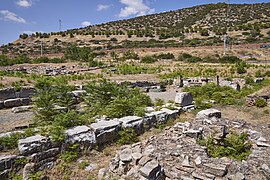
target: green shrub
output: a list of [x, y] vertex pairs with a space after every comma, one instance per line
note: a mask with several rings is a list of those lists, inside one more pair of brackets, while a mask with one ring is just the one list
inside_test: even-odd
[[83, 169], [84, 170], [88, 165], [89, 167], [89, 163], [87, 161], [83, 161], [78, 164], [79, 169]]
[[138, 142], [139, 140], [138, 136], [136, 134], [133, 129], [129, 128], [125, 128], [127, 129], [123, 129], [118, 132], [118, 138], [116, 142], [116, 143], [121, 145], [128, 144], [132, 144]]
[[255, 106], [261, 108], [267, 106], [267, 101], [265, 99], [261, 98], [257, 98], [255, 101]]
[[214, 158], [219, 157], [227, 157], [234, 160], [246, 160], [249, 155], [251, 154], [251, 150], [252, 144], [248, 139], [248, 135], [247, 133], [243, 133], [239, 134], [235, 132], [229, 134], [223, 139], [219, 143], [215, 143], [215, 140], [212, 135], [205, 139], [201, 136], [197, 141], [198, 144], [202, 146], [206, 146], [208, 155], [209, 156]]
[[141, 59], [141, 63], [154, 63], [158, 60], [157, 59], [151, 56], [146, 56]]

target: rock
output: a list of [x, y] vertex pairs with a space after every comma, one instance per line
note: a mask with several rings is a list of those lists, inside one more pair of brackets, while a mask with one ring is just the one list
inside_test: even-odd
[[21, 98], [20, 100], [22, 105], [25, 106], [29, 105], [31, 103], [31, 99], [29, 98]]
[[[192, 175], [195, 179], [204, 180], [214, 180], [215, 178], [215, 176], [211, 175], [209, 176], [208, 174], [203, 173], [194, 171], [193, 173], [192, 171]], [[207, 178], [207, 174], [208, 176]]]
[[17, 107], [22, 105], [21, 100], [19, 99], [9, 99], [4, 101], [4, 106], [7, 108]]
[[251, 139], [256, 140], [260, 138], [262, 135], [261, 133], [254, 130], [250, 130], [248, 131], [250, 138]]
[[13, 107], [12, 110], [13, 113], [18, 113], [30, 111], [31, 108], [32, 110], [33, 106], [20, 106], [18, 107]]
[[187, 106], [192, 104], [193, 98], [191, 93], [187, 92], [180, 92], [182, 93], [177, 93], [175, 99], [175, 103], [180, 104], [182, 106]]
[[190, 105], [182, 107], [182, 110], [186, 112], [190, 112], [195, 109], [195, 105]]
[[270, 175], [270, 168], [265, 164], [264, 163], [261, 167], [262, 170], [266, 172], [266, 173]]
[[3, 180], [7, 180], [10, 178], [8, 178], [10, 171], [11, 170], [3, 170], [5, 171], [0, 171], [0, 179]]
[[219, 85], [222, 86], [226, 86], [238, 91], [240, 91], [240, 85], [231, 81], [229, 81], [223, 80], [225, 81], [220, 81]]
[[212, 129], [210, 130], [214, 132], [213, 135], [214, 133], [214, 138], [219, 141], [226, 137], [226, 136], [229, 132], [228, 131], [228, 127], [224, 125], [216, 125], [218, 126], [213, 126], [209, 127]]
[[118, 134], [117, 133], [120, 127], [120, 122], [117, 120], [112, 120], [108, 121], [102, 120], [96, 123], [92, 123], [90, 126], [94, 131], [96, 136], [96, 140], [98, 144], [102, 144], [108, 142], [110, 142], [116, 139]]
[[152, 112], [156, 110], [152, 107], [147, 107], [146, 106], [145, 111], [149, 113], [150, 112]]
[[0, 109], [4, 109], [5, 108], [4, 103], [3, 101], [0, 101]]
[[156, 160], [153, 160], [147, 163], [141, 168], [139, 169], [139, 173], [144, 177], [148, 179], [158, 179], [158, 177], [162, 176], [162, 175], [161, 167]]
[[202, 133], [202, 130], [200, 129], [198, 130], [190, 129], [182, 132], [187, 136], [192, 137], [190, 138], [195, 138], [195, 139], [199, 137], [199, 135], [203, 134]]
[[270, 144], [264, 143], [266, 142], [256, 141], [256, 145], [259, 147], [270, 147]]
[[125, 128], [132, 128], [136, 134], [140, 134], [144, 132], [143, 119], [142, 117], [132, 116], [128, 116], [126, 117], [121, 118], [118, 120], [122, 123], [122, 127]]
[[157, 121], [156, 119], [156, 115], [150, 113], [146, 113], [144, 117], [144, 120], [145, 130], [148, 130], [156, 125]]
[[186, 167], [190, 167], [188, 168], [193, 167], [190, 163], [189, 160], [189, 156], [185, 156], [183, 163], [182, 161], [182, 166]]
[[124, 162], [130, 162], [132, 160], [132, 156], [131, 153], [132, 155], [132, 150], [129, 148], [127, 148], [121, 151], [119, 156], [121, 161]]
[[23, 180], [29, 180], [30, 179], [29, 176], [34, 170], [35, 172], [34, 166], [36, 165], [33, 163], [29, 163], [25, 165], [23, 169]]
[[244, 180], [245, 178], [245, 177], [242, 173], [238, 172], [237, 173], [233, 175], [229, 175], [228, 178], [230, 180]]
[[204, 164], [204, 171], [208, 173], [213, 174], [213, 175], [222, 177], [226, 175], [227, 171], [227, 167], [226, 165], [218, 164], [219, 165], [215, 164]]
[[87, 148], [91, 147], [90, 148], [94, 147], [97, 143], [96, 141], [96, 137], [94, 131], [92, 131], [89, 127], [85, 126], [75, 126], [77, 127], [73, 127], [65, 131], [65, 132], [67, 135], [67, 139], [65, 140], [66, 144], [67, 142], [78, 143], [82, 145], [82, 148], [86, 147]]
[[2, 155], [4, 156], [0, 156], [0, 172], [6, 170], [6, 169], [10, 169], [14, 163], [17, 157], [16, 155]]
[[17, 94], [17, 98], [29, 98], [33, 96], [35, 92], [35, 88], [33, 87], [28, 87], [24, 86], [23, 88], [22, 86], [20, 90]]
[[207, 110], [203, 110], [197, 113], [196, 118], [196, 119], [213, 118], [213, 117], [216, 118], [221, 118], [221, 111], [220, 111], [216, 109], [205, 109]]
[[176, 119], [178, 114], [178, 110], [171, 110], [166, 108], [162, 108], [161, 111], [163, 111], [167, 113], [168, 115], [168, 119], [172, 119], [175, 120]]
[[149, 156], [143, 156], [139, 161], [139, 165], [142, 166], [143, 166], [148, 162], [152, 160]]
[[149, 155], [150, 155], [155, 151], [155, 147], [152, 145], [148, 145], [145, 149], [144, 154]]
[[49, 149], [51, 144], [47, 138], [43, 136], [39, 135], [34, 135], [36, 136], [31, 136], [24, 139], [20, 139], [18, 142], [18, 148], [21, 155], [28, 155], [39, 152], [45, 150]]
[[117, 155], [113, 158], [112, 159], [109, 164], [109, 170], [113, 172], [117, 171], [116, 170], [119, 166], [119, 162], [120, 160], [118, 155]]
[[263, 137], [261, 137], [257, 140], [263, 142], [267, 142], [267, 140]]
[[131, 155], [133, 160], [135, 161], [135, 164], [138, 164], [138, 161], [142, 158], [142, 154], [140, 153], [132, 153]]
[[50, 149], [46, 151], [37, 153], [31, 155], [30, 160], [32, 162], [36, 163], [42, 161], [42, 160], [57, 156], [60, 152], [60, 148], [52, 148], [54, 149]]
[[87, 171], [91, 171], [97, 168], [97, 165], [95, 164], [88, 164], [90, 165], [86, 166], [84, 170]]
[[85, 90], [74, 90], [76, 91], [72, 91], [72, 93], [75, 97], [80, 98], [87, 93], [86, 92]]
[[0, 100], [3, 101], [4, 101], [8, 99], [15, 99], [16, 97], [16, 92], [14, 88], [8, 88], [4, 89], [0, 89]]
[[106, 177], [107, 170], [104, 168], [103, 168], [99, 170], [98, 175], [98, 179], [100, 180], [104, 179], [105, 175]]
[[202, 161], [201, 162], [201, 157], [199, 155], [194, 161], [194, 162], [196, 165], [197, 166], [201, 165]]
[[167, 122], [168, 118], [168, 114], [166, 112], [162, 111], [153, 111], [155, 112], [147, 113], [146, 112], [146, 116], [155, 116], [155, 119], [158, 124], [162, 124]]

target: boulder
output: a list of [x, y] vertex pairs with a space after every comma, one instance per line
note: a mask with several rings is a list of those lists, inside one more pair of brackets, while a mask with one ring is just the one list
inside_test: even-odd
[[159, 179], [163, 174], [161, 167], [156, 160], [153, 160], [147, 163], [141, 168], [139, 170], [140, 175], [141, 175], [145, 178], [153, 180], [155, 179]]
[[16, 92], [14, 88], [7, 88], [5, 89], [1, 89], [0, 92], [0, 100], [3, 101], [7, 100], [8, 99], [15, 99], [16, 97]]
[[4, 101], [4, 106], [7, 108], [17, 107], [22, 105], [21, 99], [9, 99]]
[[33, 106], [20, 106], [18, 107], [13, 107], [12, 110], [13, 113], [19, 113], [23, 112], [30, 111], [31, 108], [32, 110]]
[[203, 110], [197, 113], [196, 118], [197, 119], [202, 119], [207, 118], [205, 119], [212, 118], [221, 118], [221, 111], [220, 111], [216, 109], [205, 109], [207, 110]]
[[0, 156], [0, 172], [6, 170], [6, 169], [10, 169], [14, 163], [17, 157], [16, 155], [2, 155], [4, 156]]
[[125, 148], [127, 149], [122, 150], [119, 155], [120, 160], [123, 162], [128, 162], [132, 161], [132, 150], [129, 148]]
[[117, 133], [120, 127], [120, 122], [117, 120], [112, 120], [108, 121], [102, 120], [96, 123], [92, 123], [90, 126], [94, 131], [95, 132], [97, 144], [102, 144], [108, 142], [110, 142], [116, 139], [118, 134]]
[[32, 162], [36, 163], [42, 161], [42, 160], [57, 156], [60, 152], [60, 148], [53, 148], [46, 151], [42, 152], [40, 152], [36, 153], [31, 155], [30, 160]]
[[90, 130], [92, 129], [86, 126], [75, 126], [77, 127], [73, 127], [65, 131], [65, 132], [67, 135], [67, 139], [64, 141], [67, 143], [69, 142], [74, 143], [78, 143], [88, 148], [91, 147], [91, 148], [95, 146], [97, 142], [96, 141], [96, 137], [94, 131]]
[[51, 143], [48, 138], [45, 137], [40, 135], [34, 135], [36, 136], [31, 136], [24, 139], [20, 139], [18, 142], [18, 148], [21, 155], [29, 155], [35, 153], [36, 153], [49, 149], [51, 147]]
[[175, 103], [176, 103], [182, 106], [187, 106], [192, 104], [193, 98], [191, 93], [187, 92], [180, 92], [182, 93], [177, 93], [175, 99]]
[[134, 116], [127, 116], [122, 118], [121, 118], [118, 120], [122, 123], [122, 127], [125, 128], [132, 128], [136, 134], [140, 134], [144, 132], [144, 128], [143, 124], [144, 120], [142, 117]]

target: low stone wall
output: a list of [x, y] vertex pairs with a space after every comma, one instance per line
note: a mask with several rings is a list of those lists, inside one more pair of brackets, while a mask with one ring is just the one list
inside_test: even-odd
[[[178, 114], [180, 114], [181, 109], [177, 110], [170, 110], [164, 107], [162, 110], [149, 113], [146, 114], [145, 117], [129, 116], [118, 119], [111, 120], [105, 121], [106, 120], [101, 120], [88, 126], [85, 125], [73, 127], [65, 131], [66, 137], [62, 144], [54, 142], [48, 137], [45, 137], [38, 134], [34, 136], [28, 137], [24, 139], [19, 139], [18, 145], [19, 155], [6, 155], [0, 157], [0, 179], [7, 179], [8, 174], [11, 169], [14, 168], [14, 164], [17, 158], [26, 157], [28, 161], [24, 168], [24, 174], [23, 172], [24, 179], [28, 179], [28, 174], [36, 170], [41, 170], [45, 168], [51, 167], [56, 159], [58, 154], [65, 149], [65, 145], [68, 143], [78, 143], [80, 149], [90, 149], [96, 146], [105, 144], [113, 141], [117, 139], [119, 130], [126, 128], [130, 128], [134, 130], [138, 135], [144, 132], [159, 123], [166, 123], [170, 119], [176, 119]], [[11, 133], [5, 133], [7, 136]]]

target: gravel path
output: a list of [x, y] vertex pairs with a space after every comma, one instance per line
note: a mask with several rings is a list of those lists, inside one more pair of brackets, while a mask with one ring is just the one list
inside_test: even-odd
[[0, 110], [0, 132], [6, 132], [11, 130], [18, 126], [22, 126], [27, 125], [32, 121], [34, 114], [33, 112], [14, 113], [13, 113], [10, 108], [6, 110]]

